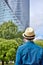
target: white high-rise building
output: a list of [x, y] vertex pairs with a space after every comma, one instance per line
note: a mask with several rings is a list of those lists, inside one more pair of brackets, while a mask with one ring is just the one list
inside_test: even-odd
[[19, 29], [24, 29], [29, 26], [29, 0], [0, 0], [0, 23], [5, 22], [3, 21], [13, 20], [15, 24], [16, 23], [19, 27]]

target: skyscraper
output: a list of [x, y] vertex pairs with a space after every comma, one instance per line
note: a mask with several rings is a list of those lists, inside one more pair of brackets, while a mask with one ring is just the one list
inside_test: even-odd
[[21, 1], [19, 0], [17, 0], [17, 5], [15, 13], [16, 17], [20, 20], [21, 20]]
[[17, 24], [20, 30], [23, 29], [25, 29], [28, 25], [29, 27], [29, 0], [0, 0], [0, 21], [1, 23], [5, 21], [12, 20], [13, 20], [15, 24]]

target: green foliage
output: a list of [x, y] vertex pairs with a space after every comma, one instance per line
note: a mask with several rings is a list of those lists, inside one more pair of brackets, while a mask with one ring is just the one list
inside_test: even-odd
[[15, 38], [16, 42], [18, 42], [19, 45], [22, 45], [23, 44], [23, 40], [20, 38]]
[[16, 35], [17, 39], [18, 37], [22, 39], [23, 39], [23, 35], [22, 37], [23, 31], [18, 31]]
[[[12, 63], [7, 63], [9, 64], [4, 63], [4, 65], [15, 65]], [[0, 65], [2, 65], [1, 62]]]
[[17, 49], [19, 45], [15, 40], [8, 40], [4, 39], [3, 41], [0, 41], [0, 60], [8, 61], [11, 60], [15, 60], [16, 52]]
[[33, 42], [35, 42], [35, 43], [43, 48], [43, 40], [37, 40]]
[[4, 23], [0, 25], [0, 60], [5, 61], [14, 60], [15, 62], [16, 53], [18, 46], [22, 44], [23, 40], [22, 42], [22, 35], [23, 31], [21, 32], [22, 31], [18, 31], [18, 27], [11, 21], [7, 21], [9, 22], [4, 22]]
[[9, 39], [19, 38], [23, 39], [22, 35], [23, 31], [19, 31], [18, 28], [19, 27], [12, 22], [13, 21], [7, 21], [9, 22], [4, 22], [4, 23], [0, 25], [0, 38]]
[[8, 39], [12, 39], [15, 38], [16, 34], [17, 34], [18, 28], [12, 21], [7, 21], [9, 22], [4, 22], [4, 23], [0, 25], [0, 37]]

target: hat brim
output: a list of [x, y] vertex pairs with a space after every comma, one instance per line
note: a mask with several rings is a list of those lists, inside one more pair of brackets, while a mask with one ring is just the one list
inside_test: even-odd
[[22, 36], [25, 37], [23, 32]]

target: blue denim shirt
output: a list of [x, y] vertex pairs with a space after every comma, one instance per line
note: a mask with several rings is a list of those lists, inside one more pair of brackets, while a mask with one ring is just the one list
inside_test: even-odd
[[30, 41], [29, 41], [25, 43], [18, 48], [16, 56], [16, 65], [43, 65], [43, 52], [41, 47], [36, 45], [34, 42]]

